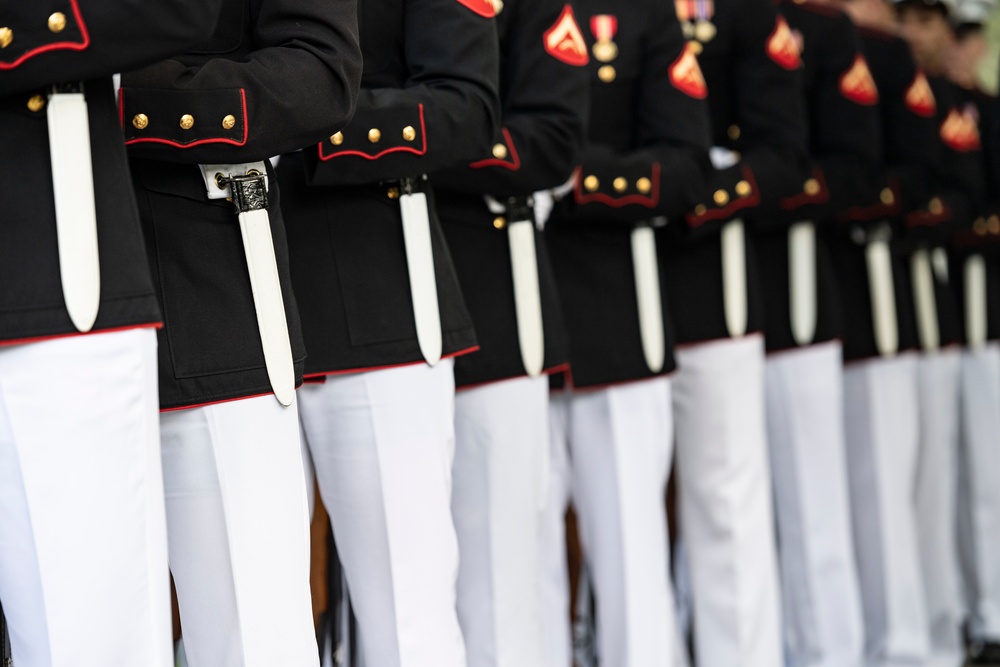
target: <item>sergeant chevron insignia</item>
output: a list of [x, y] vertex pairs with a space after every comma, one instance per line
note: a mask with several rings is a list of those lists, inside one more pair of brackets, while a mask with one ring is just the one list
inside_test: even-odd
[[917, 115], [926, 118], [933, 117], [936, 112], [936, 101], [932, 90], [926, 76], [922, 71], [918, 71], [905, 94], [905, 103], [908, 109]]
[[586, 66], [589, 62], [589, 57], [583, 35], [574, 15], [571, 5], [566, 4], [560, 16], [543, 36], [545, 50], [552, 56], [558, 60], [572, 66]]
[[791, 30], [783, 17], [779, 16], [776, 21], [775, 27], [768, 39], [766, 46], [766, 52], [770, 59], [781, 67], [790, 71], [801, 67], [801, 58], [799, 49]]
[[867, 63], [862, 55], [858, 53], [849, 69], [840, 76], [839, 90], [845, 98], [860, 105], [869, 106], [877, 104], [879, 99], [878, 90]]
[[957, 152], [968, 152], [980, 150], [981, 146], [980, 136], [976, 120], [970, 111], [961, 112], [953, 107], [942, 124], [940, 130], [940, 137], [945, 144]]
[[689, 41], [685, 46], [682, 53], [670, 68], [669, 75], [671, 83], [678, 89], [691, 97], [698, 99], [705, 99], [708, 93], [707, 85], [695, 54], [695, 47]]
[[495, 0], [456, 0], [461, 4], [475, 13], [486, 18], [492, 18], [496, 16], [498, 12], [498, 3], [502, 8], [502, 3]]

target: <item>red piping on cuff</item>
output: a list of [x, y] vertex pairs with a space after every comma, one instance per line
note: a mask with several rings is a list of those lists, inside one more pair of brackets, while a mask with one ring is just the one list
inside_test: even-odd
[[[181, 143], [165, 139], [153, 137], [138, 137], [125, 141], [126, 145], [146, 143], [156, 143], [178, 148], [185, 149], [207, 144], [225, 144], [237, 146], [243, 146], [247, 143], [249, 130], [246, 93], [244, 88], [240, 88], [244, 131], [242, 140], [238, 141], [227, 138], [211, 138], [199, 140], [188, 143]], [[124, 130], [124, 87], [119, 92], [119, 114], [121, 126]]]
[[477, 169], [494, 166], [508, 169], [515, 172], [521, 168], [521, 161], [509, 131], [506, 127], [501, 130], [507, 146], [509, 150], [511, 161], [496, 159], [488, 159], [475, 162], [470, 165], [470, 168]]
[[688, 224], [691, 228], [696, 228], [709, 221], [730, 219], [738, 211], [758, 205], [760, 198], [758, 186], [752, 171], [744, 165], [742, 171], [744, 178], [751, 184], [753, 195], [746, 197], [736, 197], [725, 207], [708, 210], [705, 214], [699, 217], [691, 215], [685, 216]]
[[419, 112], [422, 142], [422, 148], [418, 149], [407, 146], [399, 146], [387, 149], [377, 154], [373, 155], [360, 151], [348, 150], [336, 152], [329, 154], [324, 153], [325, 142], [318, 143], [318, 156], [321, 161], [328, 161], [340, 157], [349, 156], [358, 157], [373, 161], [392, 153], [409, 153], [420, 156], [426, 155], [427, 149], [427, 142], [426, 125], [424, 111], [424, 106], [421, 102], [419, 105]]
[[820, 185], [820, 189], [818, 193], [814, 195], [810, 195], [804, 192], [784, 199], [780, 202], [780, 206], [783, 210], [792, 211], [806, 205], [826, 203], [829, 199], [829, 192], [823, 171], [819, 168], [813, 169], [813, 176]]
[[[423, 360], [418, 361], [408, 362], [396, 364], [391, 364], [383, 366], [368, 367], [330, 371], [309, 374], [304, 376], [304, 380], [311, 383], [315, 380], [321, 378], [332, 377], [351, 374], [400, 368], [427, 363]], [[478, 345], [461, 350], [442, 356], [442, 359], [448, 359], [455, 358], [478, 351], [481, 347]]]
[[52, 43], [30, 50], [17, 59], [10, 63], [6, 63], [0, 62], [0, 71], [15, 69], [29, 59], [38, 55], [48, 52], [59, 50], [78, 51], [82, 51], [88, 48], [90, 44], [90, 37], [78, 5], [78, 0], [70, 0], [73, 10], [74, 15], [79, 25], [83, 42], [60, 42]]
[[622, 208], [629, 205], [638, 205], [653, 209], [659, 204], [659, 192], [661, 168], [659, 162], [652, 162], [651, 167], [651, 173], [652, 189], [649, 195], [629, 195], [617, 198], [601, 193], [583, 194], [582, 189], [582, 167], [578, 167], [575, 175], [574, 198], [577, 204], [599, 203], [614, 208]]
[[74, 337], [103, 334], [108, 333], [114, 333], [136, 329], [151, 328], [157, 330], [163, 327], [163, 322], [152, 322], [111, 328], [105, 329], [93, 330], [89, 332], [72, 332], [68, 333], [26, 338], [22, 339], [0, 340], [0, 348], [10, 346], [35, 343]]

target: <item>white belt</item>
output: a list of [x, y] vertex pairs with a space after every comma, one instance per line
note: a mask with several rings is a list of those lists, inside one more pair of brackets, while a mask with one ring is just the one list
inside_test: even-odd
[[399, 199], [405, 248], [418, 344], [425, 361], [432, 367], [442, 358], [443, 341], [427, 199], [425, 193], [418, 191], [418, 179], [409, 178], [400, 180], [400, 195]]
[[88, 107], [82, 85], [78, 83], [55, 87], [47, 105], [47, 114], [61, 280], [63, 293], [68, 313], [75, 327], [82, 332], [90, 332], [96, 320], [100, 303], [100, 269]]
[[271, 232], [268, 207], [266, 167], [262, 161], [237, 165], [202, 165], [201, 169], [209, 197], [213, 199], [231, 197], [238, 216], [269, 382], [279, 403], [287, 407], [293, 403], [295, 395], [295, 373], [283, 298]]
[[873, 321], [873, 330], [877, 350], [881, 356], [893, 356], [898, 350], [898, 328], [895, 293], [890, 250], [891, 229], [888, 223], [882, 222], [867, 235], [865, 254]]
[[930, 252], [926, 249], [919, 249], [913, 253], [910, 263], [914, 294], [917, 325], [921, 346], [925, 351], [934, 351], [940, 348], [940, 337], [933, 272], [931, 264]]
[[641, 223], [631, 231], [631, 245], [640, 331], [643, 352], [646, 363], [651, 372], [658, 373], [664, 369], [666, 353], [659, 271], [654, 228], [647, 223]]
[[[720, 239], [722, 258], [722, 279], [725, 321], [731, 337], [739, 337], [746, 334], [748, 326], [748, 301], [747, 290], [745, 225], [741, 219], [733, 219], [723, 226]], [[723, 170], [738, 164], [739, 156], [734, 151], [718, 146], [710, 148], [710, 158], [714, 167], [718, 170]]]
[[964, 266], [964, 292], [966, 319], [966, 337], [968, 346], [973, 349], [980, 349], [985, 345], [987, 337], [987, 281], [985, 260], [981, 254], [975, 254], [966, 258]]
[[788, 231], [789, 254], [789, 277], [790, 319], [793, 336], [796, 343], [802, 346], [811, 344], [815, 336], [817, 325], [817, 285], [816, 262], [816, 234], [815, 225], [811, 222], [800, 222], [792, 225]]

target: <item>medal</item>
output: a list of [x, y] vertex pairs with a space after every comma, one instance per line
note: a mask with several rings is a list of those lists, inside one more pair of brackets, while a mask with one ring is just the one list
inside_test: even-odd
[[717, 35], [717, 29], [713, 23], [706, 19], [699, 19], [694, 26], [694, 34], [696, 39], [702, 43], [706, 43], [712, 40]]
[[597, 40], [592, 48], [593, 55], [599, 62], [606, 63], [613, 61], [619, 56], [619, 50], [613, 39], [617, 32], [618, 26], [616, 17], [612, 15], [596, 15], [591, 18], [591, 30]]
[[704, 44], [714, 39], [718, 30], [711, 20], [714, 15], [714, 0], [675, 0], [676, 13], [681, 25], [684, 36], [687, 40], [695, 39]]

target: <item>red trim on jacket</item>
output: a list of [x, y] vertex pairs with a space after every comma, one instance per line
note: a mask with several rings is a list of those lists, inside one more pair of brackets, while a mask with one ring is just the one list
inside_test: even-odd
[[708, 209], [702, 216], [696, 216], [689, 214], [684, 217], [691, 228], [696, 228], [709, 221], [731, 218], [737, 211], [759, 205], [760, 197], [758, 186], [752, 171], [748, 166], [742, 165], [742, 171], [744, 178], [752, 185], [752, 195], [745, 197], [734, 197], [726, 207]]
[[492, 158], [475, 162], [470, 164], [470, 168], [477, 169], [488, 167], [500, 167], [515, 171], [519, 170], [521, 166], [521, 161], [509, 131], [505, 126], [501, 131], [505, 139], [507, 147], [509, 150], [511, 161], [496, 159]]
[[421, 102], [419, 109], [422, 143], [422, 148], [418, 149], [408, 146], [399, 146], [390, 148], [374, 155], [371, 155], [362, 151], [347, 150], [336, 152], [329, 154], [324, 154], [325, 141], [318, 144], [318, 156], [321, 161], [328, 161], [339, 157], [352, 156], [374, 161], [392, 153], [398, 153], [405, 152], [420, 156], [426, 155], [427, 149], [427, 145], [426, 126], [424, 112], [424, 106]]
[[[417, 361], [381, 366], [339, 370], [333, 370], [324, 372], [308, 374], [304, 376], [304, 380], [312, 385], [316, 379], [366, 372], [394, 369], [417, 365], [427, 363], [422, 359]], [[455, 358], [478, 351], [481, 347], [478, 345], [461, 350], [442, 356], [442, 359], [448, 359]]]
[[577, 168], [575, 174], [574, 199], [577, 204], [599, 203], [614, 208], [622, 208], [628, 205], [638, 205], [654, 209], [659, 203], [660, 176], [661, 168], [659, 162], [652, 162], [651, 167], [651, 182], [652, 188], [649, 195], [632, 194], [616, 198], [600, 192], [585, 194], [582, 190], [582, 167]]
[[151, 322], [104, 329], [94, 330], [87, 332], [73, 332], [20, 339], [0, 340], [0, 348], [18, 345], [29, 344], [73, 337], [77, 337], [110, 333], [114, 333], [136, 329], [147, 328], [160, 329], [164, 326], [162, 322]]
[[817, 193], [813, 195], [803, 192], [781, 200], [780, 204], [780, 208], [786, 211], [793, 211], [804, 206], [812, 204], [821, 204], [826, 203], [829, 199], [829, 191], [824, 172], [818, 167], [813, 169], [813, 177], [819, 185], [820, 189]]
[[[207, 144], [225, 144], [237, 146], [243, 146], [247, 143], [249, 131], [248, 115], [245, 89], [240, 88], [244, 133], [240, 141], [223, 137], [202, 139], [187, 143], [182, 143], [155, 137], [138, 137], [125, 141], [126, 145], [145, 143], [156, 143], [184, 149]], [[124, 128], [124, 87], [119, 92], [119, 117], [122, 128]]]
[[273, 392], [267, 392], [259, 394], [230, 398], [185, 406], [166, 408], [161, 408], [159, 413], [166, 413], [212, 406], [216, 405], [266, 396], [274, 396]]
[[[499, 378], [492, 380], [468, 385], [456, 386], [456, 392], [471, 390], [480, 388], [499, 383], [513, 380], [522, 379], [529, 377], [525, 372], [521, 374]], [[568, 372], [570, 366], [569, 362], [566, 362], [543, 370], [539, 377], [543, 377], [560, 373]]]
[[38, 55], [48, 52], [60, 50], [77, 51], [82, 51], [88, 48], [90, 44], [90, 36], [79, 8], [77, 0], [70, 0], [76, 20], [79, 26], [83, 42], [57, 42], [44, 45], [28, 51], [17, 59], [10, 63], [0, 62], [0, 71], [15, 69], [29, 59]]

